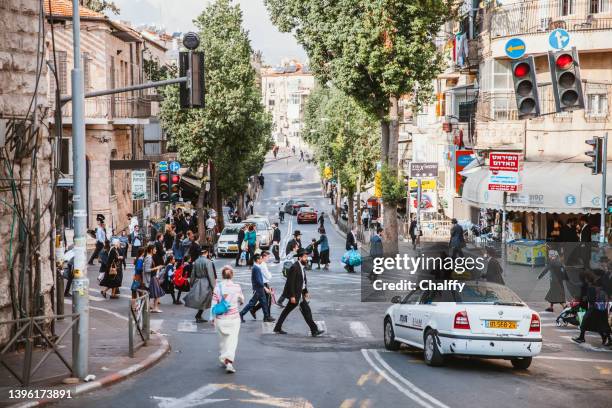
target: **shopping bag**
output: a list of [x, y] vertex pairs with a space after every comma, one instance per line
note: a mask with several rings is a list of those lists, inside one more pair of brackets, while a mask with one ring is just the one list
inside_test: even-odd
[[350, 266], [357, 266], [361, 265], [362, 261], [362, 259], [361, 255], [358, 250], [353, 249], [348, 251], [342, 256], [342, 263], [343, 263]]

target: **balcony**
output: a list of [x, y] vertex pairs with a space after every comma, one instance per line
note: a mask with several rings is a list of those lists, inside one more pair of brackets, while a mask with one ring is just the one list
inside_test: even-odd
[[517, 1], [504, 5], [498, 5], [493, 1], [480, 15], [483, 31], [488, 31], [492, 39], [520, 35], [544, 33], [560, 28], [570, 31], [587, 31], [612, 29], [612, 8], [609, 2], [602, 0], [552, 0], [548, 1], [533, 0]]
[[[85, 99], [85, 117], [86, 123], [99, 124], [111, 123], [124, 124], [129, 124], [146, 123], [148, 119], [154, 116], [152, 110], [152, 103], [150, 98], [140, 97], [131, 97], [104, 96]], [[62, 118], [72, 118], [72, 103], [68, 102], [62, 108]]]

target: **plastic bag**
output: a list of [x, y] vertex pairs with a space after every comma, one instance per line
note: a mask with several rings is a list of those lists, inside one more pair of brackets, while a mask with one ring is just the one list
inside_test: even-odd
[[362, 261], [362, 259], [361, 255], [358, 251], [353, 249], [346, 252], [342, 257], [342, 263], [343, 263], [350, 266], [357, 266], [361, 265]]

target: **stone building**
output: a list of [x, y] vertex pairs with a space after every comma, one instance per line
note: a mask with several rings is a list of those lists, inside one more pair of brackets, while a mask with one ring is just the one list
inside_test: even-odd
[[[53, 315], [53, 297], [54, 275], [52, 265], [54, 234], [52, 218], [52, 175], [54, 146], [43, 120], [48, 111], [47, 84], [43, 39], [40, 35], [40, 25], [43, 21], [38, 0], [14, 0], [0, 2], [0, 103], [0, 233], [2, 237], [0, 247], [0, 321], [12, 320], [30, 315]], [[0, 345], [7, 339], [9, 325], [1, 325], [0, 330]]]

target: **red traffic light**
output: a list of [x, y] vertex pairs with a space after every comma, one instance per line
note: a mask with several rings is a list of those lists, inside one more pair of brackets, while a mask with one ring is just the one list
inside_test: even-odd
[[524, 77], [530, 73], [530, 68], [528, 63], [520, 63], [515, 66], [514, 70], [514, 74], [515, 76], [520, 78]]
[[174, 184], [178, 184], [180, 181], [180, 176], [176, 175], [172, 175], [171, 182]]
[[560, 54], [557, 59], [555, 63], [557, 67], [558, 68], [563, 70], [567, 69], [571, 67], [574, 61], [572, 56], [569, 54]]
[[167, 183], [168, 181], [168, 175], [166, 174], [160, 174], [159, 177], [159, 181], [163, 183]]

